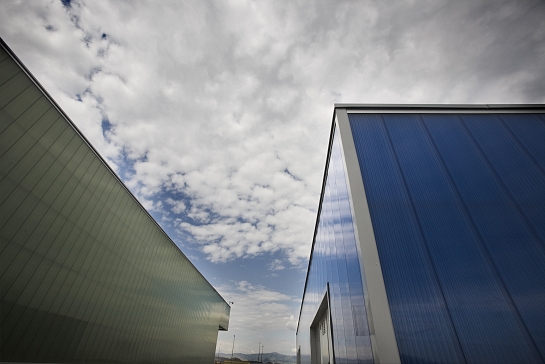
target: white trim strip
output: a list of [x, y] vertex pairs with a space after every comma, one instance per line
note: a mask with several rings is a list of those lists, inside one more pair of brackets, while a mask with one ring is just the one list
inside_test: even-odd
[[507, 114], [514, 113], [518, 114], [537, 113], [541, 114], [545, 113], [545, 109], [409, 109], [360, 109], [356, 108], [354, 109], [343, 109], [349, 114], [500, 114]]

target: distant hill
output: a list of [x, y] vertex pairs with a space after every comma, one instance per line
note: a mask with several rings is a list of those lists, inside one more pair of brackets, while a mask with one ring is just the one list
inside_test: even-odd
[[[263, 358], [262, 362], [265, 363], [271, 362], [272, 363], [296, 363], [296, 356], [285, 355], [274, 352], [270, 353], [262, 353]], [[259, 354], [254, 354], [234, 353], [232, 357], [241, 359], [239, 360], [248, 361], [252, 361], [256, 362]], [[231, 356], [225, 353], [221, 353], [220, 360], [230, 360]]]

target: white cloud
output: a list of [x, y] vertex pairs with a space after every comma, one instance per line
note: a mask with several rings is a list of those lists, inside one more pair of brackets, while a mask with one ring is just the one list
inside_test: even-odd
[[278, 259], [274, 259], [269, 265], [269, 270], [275, 271], [276, 270], [282, 270], [286, 268], [284, 267], [286, 266], [282, 265], [282, 260]]
[[217, 289], [227, 301], [232, 301], [229, 333], [220, 333], [220, 340], [235, 334], [239, 341], [248, 335], [248, 342], [240, 344], [235, 351], [242, 352], [257, 352], [255, 345], [259, 339], [266, 344], [269, 352], [275, 351], [289, 353], [294, 344], [294, 340], [284, 339], [286, 337], [293, 337], [297, 324], [298, 306], [293, 304], [297, 299], [276, 291], [271, 290], [261, 286], [255, 286], [246, 281], [239, 281], [230, 286], [222, 285]]
[[[236, 283], [236, 287], [220, 286], [218, 290], [226, 300], [234, 302], [231, 315], [234, 320], [240, 327], [236, 328], [240, 330], [260, 332], [266, 329], [278, 329], [293, 328], [289, 322], [294, 321], [292, 309], [289, 305], [294, 299], [294, 298], [282, 293], [268, 289], [263, 286], [255, 286], [246, 281], [241, 281]], [[244, 317], [238, 317], [239, 315]]]
[[183, 201], [179, 200], [175, 200], [171, 198], [168, 198], [164, 201], [167, 203], [171, 206], [173, 206], [171, 208], [172, 212], [176, 214], [180, 214], [186, 210], [186, 205]]

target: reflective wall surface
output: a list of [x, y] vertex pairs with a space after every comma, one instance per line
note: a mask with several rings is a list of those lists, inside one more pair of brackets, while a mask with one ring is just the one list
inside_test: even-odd
[[317, 233], [313, 246], [306, 286], [303, 299], [296, 340], [302, 363], [310, 363], [310, 328], [326, 290], [327, 282], [330, 288], [330, 307], [335, 363], [373, 363], [373, 359], [364, 298], [364, 292], [357, 251], [352, 218], [340, 143], [337, 136], [334, 136], [327, 174], [327, 178], [319, 218]]
[[169, 363], [173, 362], [212, 363], [219, 326], [228, 329], [229, 306], [177, 248], [63, 116], [8, 54], [0, 47], [0, 236], [1, 360], [8, 362], [72, 363], [115, 362]]
[[543, 114], [349, 114], [350, 121], [370, 211], [398, 346], [403, 363], [543, 363], [545, 356], [545, 118]]

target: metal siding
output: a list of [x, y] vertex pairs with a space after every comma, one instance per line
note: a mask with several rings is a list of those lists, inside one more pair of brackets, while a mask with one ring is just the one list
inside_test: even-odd
[[297, 344], [301, 349], [301, 363], [310, 363], [310, 328], [328, 283], [330, 287], [330, 306], [332, 321], [332, 335], [335, 358], [335, 363], [372, 363], [373, 361], [363, 290], [352, 217], [340, 144], [337, 136], [334, 136], [321, 209], [309, 270], [307, 284], [302, 305], [297, 336]]
[[399, 350], [403, 362], [437, 362], [522, 363], [543, 362], [545, 351], [545, 263], [544, 244], [545, 214], [545, 181], [544, 177], [545, 131], [542, 115], [493, 114], [465, 115], [431, 114], [349, 114], [350, 120], [374, 229]]

